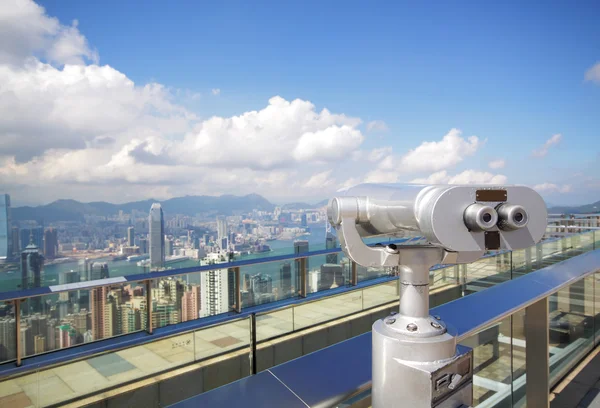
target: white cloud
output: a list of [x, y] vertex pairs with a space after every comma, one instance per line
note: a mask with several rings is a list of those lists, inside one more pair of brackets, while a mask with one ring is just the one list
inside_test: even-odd
[[584, 75], [584, 80], [586, 81], [593, 82], [597, 84], [600, 84], [600, 61], [594, 65], [587, 70]]
[[15, 65], [20, 65], [26, 59], [32, 56], [37, 56], [50, 62], [60, 64], [82, 64], [86, 61], [98, 62], [98, 54], [90, 48], [85, 37], [78, 31], [78, 22], [74, 20], [71, 26], [61, 25], [57, 19], [46, 15], [44, 8], [29, 0], [2, 0], [0, 4], [0, 63]]
[[331, 177], [331, 170], [328, 170], [312, 175], [309, 179], [305, 181], [304, 186], [305, 188], [314, 189], [323, 189], [331, 186], [336, 182]]
[[136, 198], [191, 194], [242, 194], [256, 192], [276, 196], [309, 197], [313, 190], [331, 188], [336, 183], [330, 171], [323, 172], [322, 163], [347, 160], [365, 138], [359, 129], [360, 119], [317, 109], [311, 102], [300, 99], [289, 101], [277, 96], [270, 99], [266, 107], [229, 117], [213, 117], [202, 120], [175, 102], [182, 97], [197, 97], [188, 91], [170, 89], [160, 84], [136, 84], [123, 73], [112, 67], [99, 65], [85, 38], [79, 31], [76, 22], [71, 26], [64, 26], [31, 1], [20, 0], [8, 7], [6, 1], [0, 4], [0, 159], [0, 183], [6, 191], [18, 191], [18, 200], [31, 202], [69, 197], [86, 200], [104, 200], [121, 201]]
[[547, 140], [541, 148], [537, 149], [532, 152], [533, 156], [540, 157], [545, 157], [551, 147], [557, 144], [561, 141], [563, 135], [559, 134], [555, 134]]
[[401, 157], [397, 165], [392, 166], [403, 172], [412, 173], [434, 171], [438, 171], [452, 167], [461, 162], [465, 157], [473, 155], [483, 144], [476, 136], [471, 136], [466, 139], [461, 136], [462, 132], [457, 129], [452, 129], [438, 142], [424, 142], [419, 146]]
[[488, 165], [491, 169], [501, 169], [505, 167], [505, 160], [501, 159], [497, 159], [497, 160], [490, 161]]
[[459, 174], [452, 176], [448, 174], [446, 170], [441, 170], [443, 171], [436, 172], [425, 178], [418, 178], [411, 181], [411, 183], [426, 184], [490, 184], [499, 185], [507, 183], [507, 177], [503, 175], [473, 170], [466, 170]]
[[380, 120], [375, 120], [367, 123], [366, 128], [368, 132], [385, 132], [389, 130], [388, 126], [387, 125], [384, 121]]
[[568, 193], [572, 191], [572, 186], [567, 184], [559, 185], [552, 183], [544, 183], [533, 186], [533, 189], [541, 193], [553, 194], [554, 193]]
[[219, 88], [214, 88], [214, 90], [213, 88], [211, 92], [212, 94], [212, 95], [216, 96], [220, 95], [221, 91]]
[[386, 157], [392, 155], [392, 147], [388, 146], [387, 147], [375, 148], [369, 151], [361, 150], [356, 150], [352, 155], [352, 160], [357, 161], [363, 161], [365, 160], [373, 163], [377, 163]]

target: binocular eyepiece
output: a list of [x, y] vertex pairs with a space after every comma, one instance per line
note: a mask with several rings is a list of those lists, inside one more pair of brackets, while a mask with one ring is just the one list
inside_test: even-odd
[[504, 231], [511, 231], [527, 227], [528, 219], [527, 211], [522, 206], [505, 203], [499, 205], [494, 208], [492, 206], [475, 203], [468, 206], [464, 213], [464, 222], [468, 229], [475, 232], [482, 231], [489, 231], [497, 227]]

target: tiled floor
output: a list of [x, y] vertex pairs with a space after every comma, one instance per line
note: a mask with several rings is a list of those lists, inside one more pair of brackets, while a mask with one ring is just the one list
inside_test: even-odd
[[249, 325], [247, 321], [238, 321], [229, 324], [182, 335], [77, 362], [20, 377], [12, 380], [0, 382], [0, 407], [22, 408], [29, 407], [42, 407], [62, 402], [162, 371], [229, 351], [249, 344]]

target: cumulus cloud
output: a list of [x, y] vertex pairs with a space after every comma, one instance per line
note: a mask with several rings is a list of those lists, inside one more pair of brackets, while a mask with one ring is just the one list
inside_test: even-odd
[[331, 178], [331, 170], [327, 170], [313, 175], [304, 183], [304, 187], [312, 189], [322, 189], [327, 188], [331, 186], [335, 183], [335, 180]]
[[449, 175], [446, 170], [436, 172], [425, 178], [418, 178], [411, 181], [411, 183], [426, 184], [491, 184], [498, 185], [507, 183], [507, 177], [503, 175], [473, 170], [466, 170], [454, 176]]
[[212, 94], [212, 95], [216, 96], [220, 95], [221, 91], [219, 88], [214, 88], [214, 90], [213, 88], [211, 92]]
[[[167, 195], [272, 192], [278, 195], [303, 196], [318, 187], [331, 188], [335, 183], [330, 171], [323, 171], [322, 164], [349, 158], [362, 144], [364, 136], [359, 129], [361, 119], [317, 109], [309, 100], [289, 100], [276, 96], [259, 109], [228, 117], [216, 116], [203, 120], [177, 103], [183, 93], [156, 83], [136, 84], [123, 73], [108, 65], [98, 65], [97, 56], [79, 30], [78, 24], [62, 25], [57, 19], [47, 16], [43, 8], [28, 0], [17, 0], [0, 3], [0, 156], [0, 185], [11, 191], [18, 191], [21, 201], [70, 197], [119, 201], [131, 195], [163, 197]], [[218, 95], [221, 91], [215, 87], [211, 94]]]
[[598, 84], [600, 84], [600, 61], [599, 61], [587, 70], [584, 75], [584, 80]]
[[533, 186], [533, 189], [541, 193], [553, 194], [554, 193], [568, 193], [572, 191], [572, 186], [567, 184], [559, 185], [552, 183], [544, 183]]
[[387, 125], [384, 121], [380, 120], [375, 120], [367, 123], [366, 128], [368, 132], [385, 132], [389, 130], [388, 126]]
[[551, 147], [557, 144], [561, 141], [563, 135], [559, 134], [555, 134], [547, 140], [541, 148], [537, 149], [532, 152], [533, 156], [538, 157], [545, 157]]
[[44, 8], [29, 0], [5, 0], [0, 3], [0, 63], [15, 65], [19, 65], [26, 59], [32, 56], [37, 56], [49, 62], [60, 64], [82, 64], [86, 61], [98, 62], [98, 53], [90, 48], [86, 39], [78, 30], [78, 22], [74, 20], [70, 26], [61, 25], [58, 19], [46, 16]]
[[500, 169], [505, 167], [505, 160], [501, 159], [497, 159], [489, 162], [488, 165], [491, 169]]
[[449, 168], [454, 166], [461, 162], [465, 157], [473, 155], [484, 143], [476, 136], [471, 136], [465, 139], [461, 136], [462, 132], [457, 129], [452, 129], [438, 142], [424, 142], [416, 148], [411, 150], [405, 155], [400, 158], [398, 166], [402, 171], [415, 173], [420, 172], [437, 171]]

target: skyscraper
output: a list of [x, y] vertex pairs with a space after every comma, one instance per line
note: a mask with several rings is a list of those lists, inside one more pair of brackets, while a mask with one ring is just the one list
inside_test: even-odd
[[20, 230], [20, 247], [22, 251], [25, 248], [32, 242], [40, 249], [43, 249], [43, 244], [44, 232], [42, 226], [38, 227], [26, 228]]
[[303, 227], [307, 227], [308, 225], [307, 219], [307, 215], [306, 213], [302, 213], [301, 216], [301, 226]]
[[57, 232], [54, 228], [48, 228], [44, 233], [44, 242], [43, 240], [44, 248], [44, 257], [47, 259], [54, 259], [56, 256], [58, 247]]
[[[21, 267], [22, 289], [31, 288], [36, 288], [41, 286], [41, 278], [44, 261], [44, 257], [39, 253], [39, 249], [32, 241], [21, 254]], [[32, 298], [38, 300], [40, 298]]]
[[165, 247], [164, 224], [164, 216], [160, 203], [155, 203], [151, 206], [149, 218], [150, 258], [150, 266], [152, 267], [159, 268], [164, 267], [165, 259]]
[[[326, 237], [326, 249], [333, 249], [337, 247], [337, 237], [330, 232], [327, 232]], [[327, 254], [326, 257], [326, 263], [331, 264], [337, 264], [338, 262], [338, 255], [337, 253], [333, 253], [331, 254]]]
[[281, 289], [281, 295], [284, 297], [291, 292], [292, 282], [292, 274], [291, 270], [292, 270], [290, 262], [286, 262], [281, 265], [279, 273], [279, 282]]
[[0, 262], [3, 262], [11, 258], [13, 253], [13, 247], [11, 232], [10, 202], [10, 197], [7, 193], [0, 195]]
[[145, 238], [141, 238], [139, 241], [140, 253], [143, 254], [147, 254], [149, 250], [148, 247], [148, 240]]
[[14, 259], [18, 259], [20, 252], [21, 252], [20, 247], [20, 243], [19, 228], [15, 226], [13, 226], [11, 232], [12, 249], [13, 257]]
[[127, 238], [128, 246], [134, 246], [134, 241], [135, 233], [133, 225], [127, 228]]
[[337, 287], [345, 285], [345, 277], [343, 273], [343, 269], [341, 265], [337, 264], [322, 264], [321, 269], [320, 279], [318, 291], [319, 291]]
[[217, 227], [218, 241], [220, 244], [222, 239], [227, 237], [227, 224], [226, 220], [224, 216], [217, 216]]
[[171, 239], [165, 238], [165, 256], [172, 256], [173, 254], [173, 240]]
[[90, 280], [92, 280], [105, 279], [109, 277], [109, 271], [108, 264], [104, 262], [94, 262], [90, 264]]

